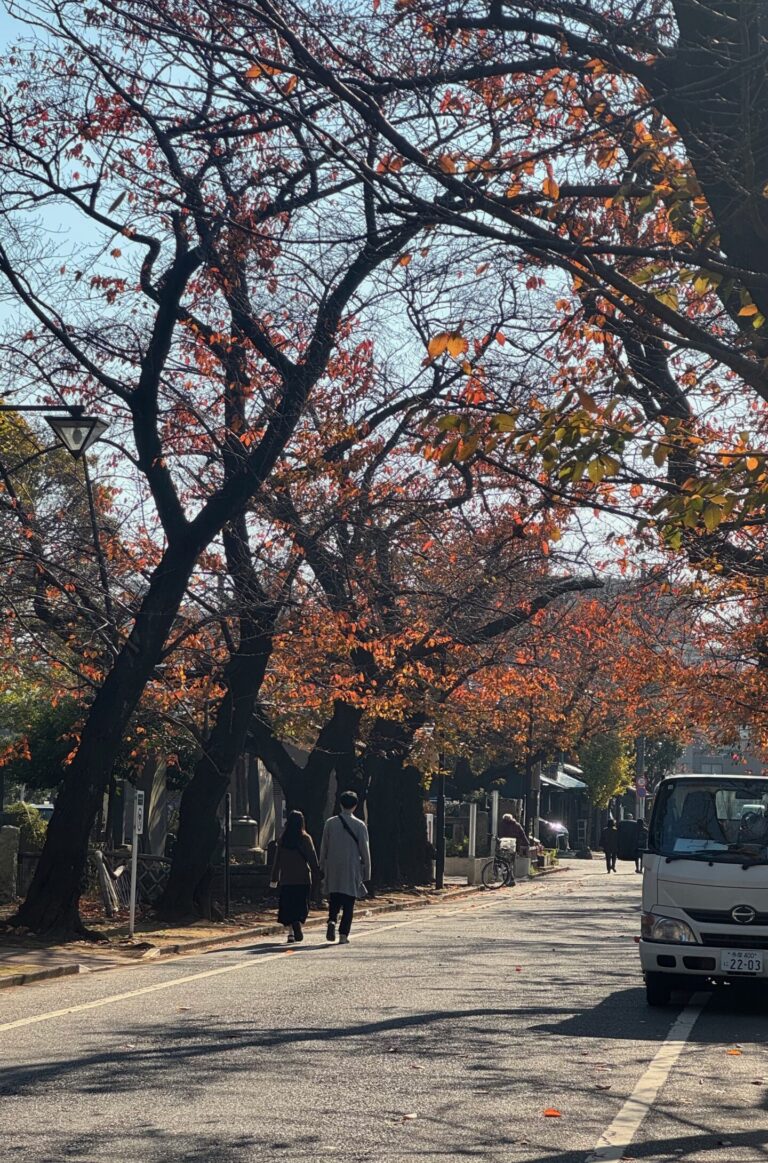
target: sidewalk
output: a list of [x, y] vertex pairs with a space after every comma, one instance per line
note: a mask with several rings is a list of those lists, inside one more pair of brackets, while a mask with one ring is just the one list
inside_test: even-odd
[[[13, 933], [0, 935], [0, 989], [66, 976], [110, 969], [163, 956], [191, 953], [243, 941], [284, 935], [284, 927], [275, 922], [275, 908], [244, 914], [225, 922], [201, 921], [178, 927], [165, 927], [155, 920], [137, 921], [134, 940], [129, 939], [127, 919], [96, 922], [88, 917], [88, 926], [104, 935], [104, 943], [81, 941], [53, 945], [28, 937], [16, 937]], [[428, 907], [487, 891], [481, 886], [447, 882], [443, 891], [429, 888], [385, 894], [360, 903], [356, 914], [360, 919], [407, 909]], [[309, 931], [326, 928], [325, 914], [314, 909], [305, 927]], [[545, 877], [540, 873], [525, 884], [531, 886]], [[524, 886], [513, 889], [492, 890], [520, 894]], [[556, 867], [546, 872], [559, 871]]]
[[[57, 977], [109, 969], [162, 956], [183, 954], [246, 940], [282, 935], [285, 929], [275, 922], [275, 908], [244, 914], [225, 922], [201, 921], [174, 927], [163, 926], [161, 922], [146, 920], [137, 922], [134, 940], [129, 939], [127, 920], [96, 921], [87, 918], [88, 926], [104, 935], [104, 943], [80, 941], [54, 945], [39, 941], [32, 937], [0, 934], [0, 988], [28, 984]], [[444, 890], [424, 889], [378, 896], [358, 906], [359, 918], [416, 907], [427, 907], [447, 900], [458, 899], [481, 890], [473, 886], [448, 884]], [[325, 915], [315, 909], [305, 926], [311, 931], [325, 926]]]

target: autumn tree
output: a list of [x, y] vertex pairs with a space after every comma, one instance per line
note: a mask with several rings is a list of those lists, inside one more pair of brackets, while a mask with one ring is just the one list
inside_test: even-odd
[[[117, 6], [104, 1], [86, 8], [73, 3], [14, 8], [38, 39], [8, 52], [0, 134], [4, 155], [0, 275], [19, 308], [19, 355], [14, 366], [14, 388], [108, 409], [156, 514], [155, 539], [160, 551], [106, 678], [96, 693], [61, 788], [36, 876], [17, 921], [34, 929], [73, 932], [90, 828], [124, 731], [163, 651], [200, 554], [224, 531], [237, 553], [242, 551], [241, 515], [276, 466], [314, 388], [326, 373], [340, 324], [371, 288], [372, 272], [400, 254], [425, 221], [421, 215], [394, 218], [337, 161], [348, 131], [330, 112], [326, 136], [306, 135], [301, 80], [275, 60], [263, 67], [243, 56], [243, 43], [270, 54], [271, 35], [260, 20], [243, 26], [232, 6], [212, 4], [192, 11], [184, 4]], [[32, 223], [65, 210], [67, 222], [76, 222], [66, 253]], [[259, 622], [244, 629], [242, 660], [258, 655]], [[320, 206], [334, 204], [333, 229], [323, 235], [323, 213]]]

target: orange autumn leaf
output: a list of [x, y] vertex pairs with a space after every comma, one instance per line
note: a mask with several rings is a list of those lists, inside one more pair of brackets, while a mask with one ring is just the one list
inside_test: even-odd
[[437, 162], [438, 166], [444, 173], [453, 174], [457, 173], [457, 167], [453, 158], [447, 154], [439, 155]]
[[457, 332], [446, 332], [439, 333], [430, 339], [428, 346], [428, 353], [431, 358], [435, 358], [440, 355], [446, 353], [455, 358], [466, 353], [469, 346], [468, 341]]
[[557, 1118], [562, 1117], [562, 1112], [555, 1108], [548, 1108], [543, 1111], [544, 1117], [550, 1117]]
[[554, 178], [547, 177], [542, 184], [542, 191], [549, 199], [556, 200], [559, 198], [560, 188]]

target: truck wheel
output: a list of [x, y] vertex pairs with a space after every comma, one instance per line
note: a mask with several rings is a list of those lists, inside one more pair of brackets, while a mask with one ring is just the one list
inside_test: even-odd
[[654, 1007], [662, 1007], [666, 1006], [670, 1003], [672, 988], [665, 975], [660, 973], [650, 972], [646, 974], [646, 997], [648, 1005]]

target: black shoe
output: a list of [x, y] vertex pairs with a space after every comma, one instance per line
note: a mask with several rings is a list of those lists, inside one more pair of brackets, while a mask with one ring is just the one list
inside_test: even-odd
[[300, 942], [304, 940], [304, 935], [302, 929], [300, 925], [296, 925], [293, 930], [294, 936], [296, 942]]
[[335, 922], [329, 921], [327, 926], [326, 935], [326, 940], [329, 942], [335, 942], [336, 938], [336, 927]]

